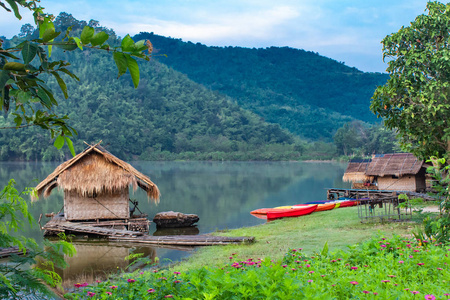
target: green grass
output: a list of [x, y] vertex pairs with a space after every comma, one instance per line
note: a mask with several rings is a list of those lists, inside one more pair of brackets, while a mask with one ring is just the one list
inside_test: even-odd
[[253, 244], [217, 246], [200, 248], [188, 259], [175, 265], [178, 270], [187, 270], [207, 265], [212, 266], [219, 266], [229, 261], [229, 257], [234, 253], [241, 259], [269, 257], [276, 260], [281, 259], [290, 248], [303, 248], [304, 252], [311, 254], [322, 249], [327, 241], [330, 251], [345, 249], [349, 245], [368, 240], [380, 231], [389, 237], [395, 234], [411, 236], [411, 231], [417, 224], [409, 222], [401, 223], [361, 223], [357, 213], [357, 207], [348, 207], [336, 210], [314, 213], [310, 215], [297, 218], [288, 218], [277, 220], [261, 225], [215, 233], [216, 235], [231, 236], [254, 236], [256, 240]]

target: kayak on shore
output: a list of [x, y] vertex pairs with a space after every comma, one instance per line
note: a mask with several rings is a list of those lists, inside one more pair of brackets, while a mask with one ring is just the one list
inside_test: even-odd
[[339, 200], [335, 201], [318, 201], [314, 202], [314, 204], [310, 202], [308, 203], [289, 206], [282, 206], [271, 208], [263, 208], [254, 210], [249, 213], [258, 218], [272, 220], [285, 217], [296, 217], [309, 214], [314, 212], [331, 210], [336, 208], [343, 207], [348, 207], [357, 205], [358, 201], [348, 200]]

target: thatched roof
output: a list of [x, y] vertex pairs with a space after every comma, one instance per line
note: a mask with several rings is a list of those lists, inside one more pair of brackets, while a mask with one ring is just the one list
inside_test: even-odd
[[110, 153], [98, 144], [89, 147], [71, 159], [61, 164], [45, 179], [36, 187], [38, 196], [44, 194], [44, 197], [48, 197], [53, 189], [57, 186], [65, 191], [75, 191], [84, 196], [107, 191], [119, 191], [131, 185], [135, 191], [138, 186], [147, 192], [148, 197], [152, 198], [155, 202], [159, 202], [160, 193], [158, 187], [146, 176], [138, 171], [129, 164], [119, 159]]
[[423, 161], [416, 158], [413, 154], [409, 153], [396, 153], [394, 154], [389, 154], [375, 155], [372, 160], [368, 165], [366, 170], [365, 175], [374, 176], [378, 176], [382, 177], [386, 175], [390, 175], [401, 176], [409, 174], [414, 175], [418, 173], [423, 165]]
[[361, 161], [350, 161], [344, 174], [343, 179], [344, 182], [359, 181], [363, 181], [367, 179], [367, 177], [365, 174], [367, 167], [370, 162], [370, 160], [363, 160]]

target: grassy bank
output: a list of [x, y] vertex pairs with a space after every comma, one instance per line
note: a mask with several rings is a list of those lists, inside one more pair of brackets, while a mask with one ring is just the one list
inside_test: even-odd
[[[110, 281], [91, 284], [73, 294], [65, 295], [70, 299], [108, 299], [111, 295], [117, 299], [162, 299], [166, 298], [185, 299], [373, 299], [410, 299], [417, 294], [425, 295], [425, 299], [435, 299], [433, 295], [445, 296], [449, 295], [448, 284], [450, 259], [447, 254], [450, 249], [424, 241], [417, 241], [411, 236], [411, 232], [418, 223], [411, 222], [399, 223], [361, 223], [358, 217], [356, 208], [344, 208], [326, 212], [321, 212], [299, 218], [291, 218], [274, 221], [263, 225], [215, 233], [228, 236], [253, 236], [257, 239], [254, 244], [205, 247], [198, 250], [192, 257], [169, 268], [156, 269], [145, 272], [139, 271], [129, 274], [121, 274]], [[380, 231], [384, 236], [377, 235]]]
[[176, 265], [177, 270], [186, 270], [203, 266], [219, 266], [229, 261], [230, 255], [234, 253], [241, 259], [269, 257], [276, 260], [281, 259], [290, 248], [303, 248], [304, 252], [311, 254], [320, 250], [327, 241], [331, 251], [345, 249], [350, 245], [367, 240], [380, 231], [389, 236], [393, 234], [409, 235], [416, 224], [410, 222], [402, 223], [361, 223], [357, 213], [357, 207], [349, 207], [330, 211], [320, 212], [298, 218], [288, 218], [277, 220], [257, 226], [214, 233], [218, 235], [231, 236], [254, 236], [257, 242], [247, 245], [232, 245], [200, 248], [187, 260]]

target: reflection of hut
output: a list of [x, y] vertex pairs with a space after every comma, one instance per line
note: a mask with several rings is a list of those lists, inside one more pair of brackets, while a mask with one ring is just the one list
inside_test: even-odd
[[[125, 260], [130, 254], [141, 254], [143, 258], [149, 259], [149, 262], [154, 263], [156, 256], [156, 250], [150, 246], [140, 247], [134, 247], [120, 243], [98, 243], [73, 241], [72, 243], [76, 250], [76, 255], [72, 257], [65, 255], [64, 260], [68, 265], [65, 269], [56, 268], [55, 271], [61, 276], [63, 288], [71, 290], [75, 283], [81, 283], [86, 282], [91, 284], [98, 280], [102, 281], [107, 279], [110, 275], [116, 273], [120, 270], [134, 271], [136, 269], [144, 267], [147, 265], [144, 260], [142, 263], [138, 262], [129, 268], [126, 268], [135, 260]], [[46, 265], [39, 265], [45, 269]]]
[[59, 166], [44, 180], [35, 188], [39, 196], [43, 193], [46, 198], [56, 186], [64, 191], [64, 213], [66, 220], [124, 219], [130, 218], [129, 199], [129, 189], [131, 185], [135, 191], [138, 186], [146, 191], [148, 196], [158, 202], [160, 194], [157, 186], [146, 176], [138, 171], [129, 164], [117, 158], [97, 144], [89, 147], [79, 154]]
[[407, 153], [396, 153], [394, 154], [388, 154], [374, 155], [370, 161], [364, 162], [350, 162], [343, 179], [349, 181], [353, 181], [353, 188], [375, 188], [379, 190], [414, 191], [421, 191], [425, 190], [425, 177], [426, 169], [422, 160], [417, 159], [413, 154]]

